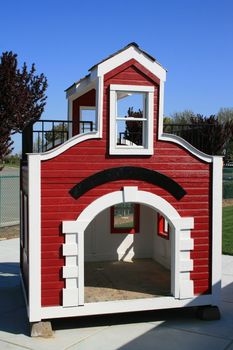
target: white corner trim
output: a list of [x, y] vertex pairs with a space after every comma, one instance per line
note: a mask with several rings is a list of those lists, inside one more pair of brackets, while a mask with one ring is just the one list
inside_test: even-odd
[[164, 85], [165, 85], [163, 81], [160, 82], [159, 91], [159, 96], [158, 113], [158, 117], [159, 119], [157, 124], [158, 126], [158, 132], [157, 130], [158, 140], [160, 137], [163, 133], [163, 124], [164, 106]]
[[97, 124], [96, 126], [97, 131], [98, 129], [99, 137], [102, 138], [103, 132], [103, 110], [104, 92], [104, 80], [102, 76], [101, 76], [97, 78], [96, 85], [96, 114], [97, 112], [96, 119]]
[[[73, 119], [73, 105], [72, 101], [68, 99], [67, 103], [68, 111], [68, 121], [72, 121]], [[68, 123], [68, 138], [70, 139], [73, 135], [73, 127], [72, 123]]]
[[219, 302], [221, 289], [222, 264], [222, 180], [223, 162], [222, 157], [213, 157], [213, 168], [212, 191], [212, 292], [213, 296], [216, 301], [215, 305]]
[[28, 222], [29, 242], [29, 297], [28, 295], [29, 303], [29, 318], [30, 322], [41, 321], [41, 182], [40, 155], [33, 154], [28, 156], [28, 216], [29, 224]]
[[166, 70], [159, 64], [155, 61], [150, 60], [149, 58], [136, 48], [132, 46], [125, 50], [113, 56], [101, 63], [97, 66], [97, 74], [98, 76], [102, 76], [112, 70], [126, 62], [130, 60], [130, 59], [134, 59], [147, 69], [162, 81], [166, 81]]

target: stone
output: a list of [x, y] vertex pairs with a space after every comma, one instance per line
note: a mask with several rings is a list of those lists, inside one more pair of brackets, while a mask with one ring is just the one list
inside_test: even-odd
[[51, 324], [51, 322], [47, 321], [48, 322], [44, 322], [40, 321], [42, 322], [32, 323], [31, 326], [31, 337], [39, 337], [48, 338], [53, 337], [53, 332]]

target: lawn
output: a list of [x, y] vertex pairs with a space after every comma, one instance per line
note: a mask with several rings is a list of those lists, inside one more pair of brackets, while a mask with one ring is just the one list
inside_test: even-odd
[[223, 229], [222, 236], [223, 234], [222, 241], [222, 250], [223, 254], [233, 255], [233, 206], [223, 207]]

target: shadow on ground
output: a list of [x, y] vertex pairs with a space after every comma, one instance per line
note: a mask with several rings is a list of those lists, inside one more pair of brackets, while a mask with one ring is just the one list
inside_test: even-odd
[[[104, 327], [104, 329], [92, 336], [90, 336], [68, 348], [74, 350], [78, 348], [93, 348], [93, 344], [98, 344], [99, 348], [108, 349], [128, 350], [135, 349], [154, 349], [156, 343], [156, 348], [170, 349], [174, 341], [174, 349], [179, 343], [181, 348], [192, 348], [204, 349], [208, 347], [214, 350], [224, 348], [232, 342], [233, 338], [232, 330], [233, 328], [233, 289], [232, 276], [229, 275], [229, 283], [224, 285], [222, 292], [222, 299], [221, 308], [222, 318], [218, 321], [201, 321], [196, 318], [196, 308], [192, 307], [188, 308], [118, 314], [58, 319], [51, 320], [53, 329], [59, 338], [59, 331], [65, 331], [64, 336], [69, 337], [69, 329], [78, 334], [86, 329]], [[30, 331], [20, 280], [20, 272], [18, 263], [0, 263], [0, 331], [15, 335], [22, 334], [29, 337]]]
[[19, 263], [8, 263], [0, 263], [0, 330], [6, 332], [17, 334], [23, 334], [28, 335], [30, 334], [29, 329], [30, 329], [27, 317], [26, 309], [21, 285], [20, 276], [20, 272]]

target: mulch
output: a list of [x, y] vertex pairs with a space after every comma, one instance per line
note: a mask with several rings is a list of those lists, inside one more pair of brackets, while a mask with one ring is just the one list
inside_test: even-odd
[[[16, 226], [2, 227], [0, 229], [0, 241], [14, 238], [18, 238], [20, 234], [20, 232], [19, 225], [14, 225]], [[223, 202], [223, 207], [233, 206], [233, 199], [224, 199]]]

